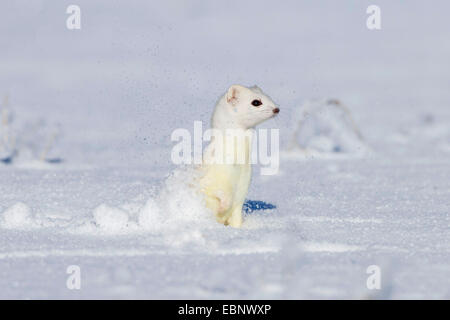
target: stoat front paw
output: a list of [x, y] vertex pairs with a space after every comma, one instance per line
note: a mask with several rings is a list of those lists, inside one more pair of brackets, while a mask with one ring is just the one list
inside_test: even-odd
[[230, 196], [226, 195], [223, 191], [219, 191], [218, 193], [217, 191], [217, 198], [219, 201], [219, 205], [218, 212], [219, 214], [224, 213], [230, 209], [232, 202], [232, 200]]

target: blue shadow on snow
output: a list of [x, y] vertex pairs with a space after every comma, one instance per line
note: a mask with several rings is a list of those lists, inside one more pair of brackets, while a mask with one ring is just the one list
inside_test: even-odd
[[244, 213], [249, 214], [255, 211], [265, 210], [269, 210], [277, 208], [275, 207], [277, 206], [263, 201], [255, 200], [246, 200], [243, 206], [243, 209]]

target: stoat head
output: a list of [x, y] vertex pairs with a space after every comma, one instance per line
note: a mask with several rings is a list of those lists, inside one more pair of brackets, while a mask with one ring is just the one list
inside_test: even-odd
[[213, 127], [236, 127], [248, 129], [254, 127], [260, 123], [278, 114], [280, 110], [268, 95], [267, 96], [258, 86], [246, 87], [239, 85], [232, 85], [220, 101], [213, 116]]

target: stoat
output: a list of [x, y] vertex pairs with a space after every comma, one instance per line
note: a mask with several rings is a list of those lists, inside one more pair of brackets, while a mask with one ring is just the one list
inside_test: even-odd
[[250, 130], [260, 123], [277, 115], [280, 110], [271, 99], [256, 86], [246, 87], [239, 85], [232, 85], [217, 103], [212, 118], [212, 140], [205, 150], [203, 158], [203, 163], [200, 168], [203, 172], [199, 181], [201, 190], [205, 196], [206, 206], [214, 212], [218, 222], [235, 227], [241, 227], [243, 221], [242, 208], [247, 195], [251, 179], [251, 165], [250, 161], [252, 141], [252, 134]]

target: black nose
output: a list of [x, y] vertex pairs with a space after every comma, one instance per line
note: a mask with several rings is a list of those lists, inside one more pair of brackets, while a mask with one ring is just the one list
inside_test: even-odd
[[273, 108], [273, 113], [277, 114], [281, 111], [280, 110], [279, 108], [275, 108], [274, 110]]

